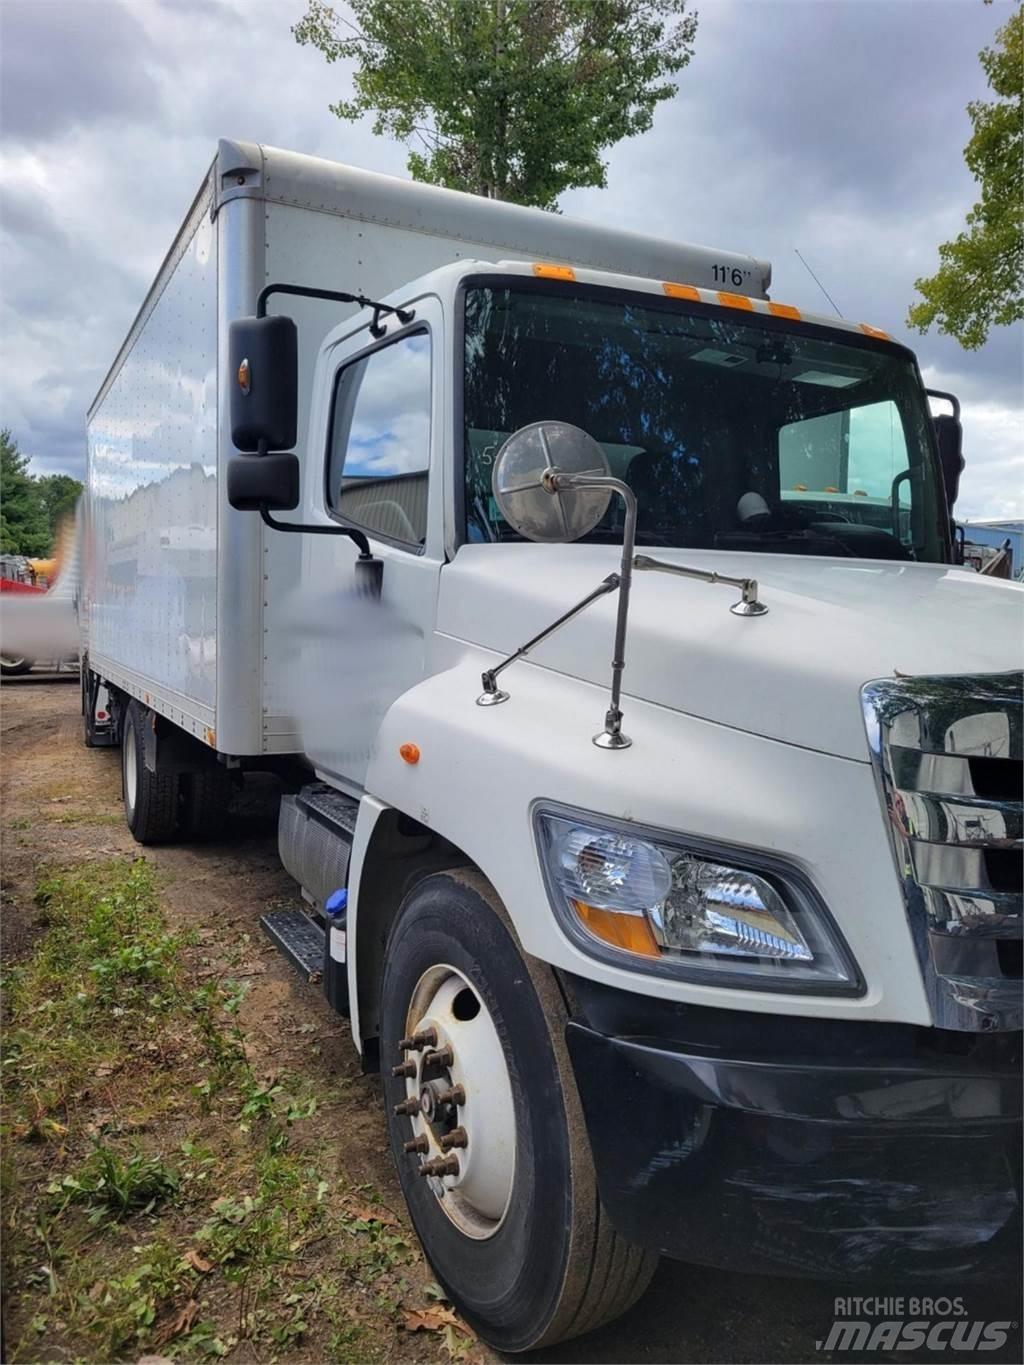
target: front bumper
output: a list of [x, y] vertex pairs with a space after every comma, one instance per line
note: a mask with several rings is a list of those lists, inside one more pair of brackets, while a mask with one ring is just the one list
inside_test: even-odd
[[926, 1280], [1012, 1274], [1020, 1256], [1021, 1087], [1018, 1034], [974, 1038], [900, 1026], [765, 1017], [641, 1000], [576, 978], [565, 979], [576, 1007], [566, 1037], [586, 1118], [603, 1203], [616, 1226], [629, 1239], [671, 1257], [736, 1270], [841, 1279]]

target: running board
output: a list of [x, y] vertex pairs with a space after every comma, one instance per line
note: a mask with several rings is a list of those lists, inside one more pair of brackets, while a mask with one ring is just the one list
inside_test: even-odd
[[325, 952], [325, 932], [306, 914], [293, 910], [271, 911], [260, 918], [260, 926], [270, 940], [308, 983], [317, 984], [322, 981]]

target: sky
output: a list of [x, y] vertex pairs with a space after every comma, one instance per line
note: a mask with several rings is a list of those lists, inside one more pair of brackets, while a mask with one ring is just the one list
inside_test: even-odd
[[[961, 396], [967, 465], [956, 513], [974, 518], [1024, 516], [1024, 408], [1021, 329], [996, 329], [978, 352], [965, 352], [949, 338], [911, 334], [903, 326], [915, 279], [936, 269], [938, 244], [956, 235], [977, 193], [961, 153], [972, 132], [965, 105], [987, 94], [977, 54], [1013, 10], [1006, 0], [702, 0], [694, 58], [647, 134], [610, 149], [607, 188], [568, 192], [560, 202], [566, 215], [769, 258], [774, 263], [773, 298], [821, 313], [831, 308], [795, 253], [799, 249], [847, 317], [883, 328], [916, 349], [927, 384]], [[351, 91], [351, 68], [295, 44], [289, 29], [306, 7], [301, 0], [1, 0], [0, 13], [0, 426], [9, 426], [36, 473], [83, 473], [85, 414], [223, 136], [260, 141], [404, 177], [407, 150], [361, 124], [340, 123], [327, 106]]]

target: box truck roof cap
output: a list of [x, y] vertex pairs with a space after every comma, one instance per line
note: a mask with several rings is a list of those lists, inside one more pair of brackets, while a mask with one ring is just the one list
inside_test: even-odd
[[698, 284], [730, 284], [758, 297], [766, 296], [771, 280], [771, 263], [743, 254], [676, 242], [621, 229], [615, 229], [560, 215], [390, 176], [327, 160], [253, 143], [220, 140], [216, 162], [217, 192], [215, 211], [233, 198], [254, 198], [478, 244], [523, 249], [525, 243], [543, 241], [545, 254], [555, 262], [586, 264], [593, 268], [622, 271], [627, 261], [637, 263], [628, 273], [677, 279], [685, 262], [691, 267], [684, 277]]

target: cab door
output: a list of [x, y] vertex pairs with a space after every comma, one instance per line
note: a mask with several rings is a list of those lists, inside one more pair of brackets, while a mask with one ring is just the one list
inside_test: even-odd
[[305, 751], [319, 772], [357, 793], [362, 787], [382, 717], [394, 700], [426, 675], [435, 620], [439, 573], [444, 558], [442, 467], [443, 378], [442, 319], [437, 299], [417, 300], [414, 321], [403, 326], [392, 319], [384, 336], [375, 339], [366, 327], [327, 347], [321, 360], [314, 404], [321, 420], [311, 423], [311, 473], [320, 456], [323, 479], [307, 479], [306, 506], [309, 519], [359, 529], [382, 564], [379, 594], [371, 593], [353, 568], [358, 551], [347, 536], [305, 536], [301, 631], [302, 676], [293, 705]]

